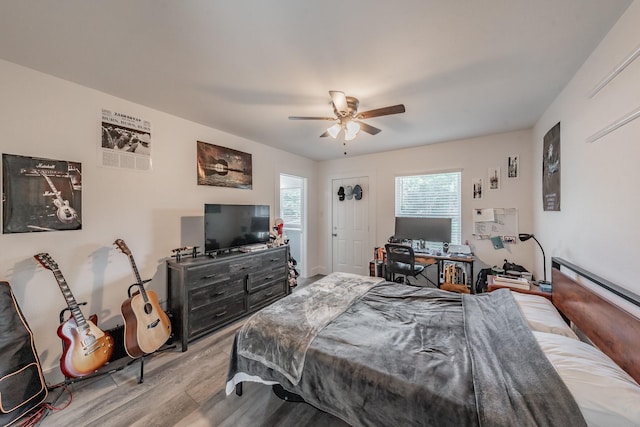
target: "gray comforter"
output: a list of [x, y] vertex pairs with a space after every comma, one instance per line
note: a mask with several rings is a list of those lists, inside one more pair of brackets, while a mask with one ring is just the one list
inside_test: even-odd
[[[278, 382], [286, 389], [302, 396], [310, 404], [335, 415], [355, 426], [444, 426], [496, 426], [585, 425], [577, 404], [540, 349], [508, 290], [473, 296], [385, 282], [378, 285], [347, 286], [354, 289], [344, 305], [344, 292], [337, 298], [330, 292], [323, 292], [326, 307], [342, 307], [332, 311], [331, 319], [314, 326], [311, 334], [300, 334], [300, 323], [313, 324], [314, 315], [299, 304], [293, 304], [295, 293], [255, 315], [236, 336], [230, 362], [228, 392], [236, 382], [249, 379]], [[323, 281], [306, 288], [311, 292], [323, 287]], [[357, 280], [348, 275], [329, 281]]]

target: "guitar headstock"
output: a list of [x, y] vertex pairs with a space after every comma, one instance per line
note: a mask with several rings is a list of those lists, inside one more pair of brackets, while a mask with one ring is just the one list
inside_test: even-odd
[[48, 253], [40, 253], [33, 256], [44, 268], [54, 271], [52, 270], [58, 270], [58, 266], [57, 264], [51, 257]]
[[116, 239], [114, 243], [123, 253], [129, 256], [131, 255], [131, 251], [130, 250], [124, 241], [125, 240], [120, 239]]

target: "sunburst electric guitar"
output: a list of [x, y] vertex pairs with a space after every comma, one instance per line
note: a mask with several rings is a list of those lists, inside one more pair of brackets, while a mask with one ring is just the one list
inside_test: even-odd
[[71, 317], [59, 326], [57, 333], [63, 342], [63, 352], [60, 361], [60, 368], [65, 376], [75, 378], [86, 376], [96, 371], [108, 362], [113, 352], [113, 340], [111, 336], [96, 326], [97, 318], [95, 314], [86, 319], [80, 309], [55, 261], [46, 253], [39, 253], [33, 257], [44, 267], [52, 271], [57, 281], [71, 313]]
[[121, 310], [125, 327], [125, 350], [133, 359], [148, 353], [152, 353], [160, 348], [169, 338], [171, 334], [171, 323], [166, 313], [161, 309], [157, 295], [153, 290], [146, 291], [132, 254], [123, 239], [117, 239], [114, 243], [124, 254], [128, 256], [137, 282], [138, 290], [129, 298], [122, 303]]

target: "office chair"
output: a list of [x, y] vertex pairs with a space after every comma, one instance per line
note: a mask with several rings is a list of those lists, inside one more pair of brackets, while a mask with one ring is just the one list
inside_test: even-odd
[[412, 247], [404, 245], [391, 243], [387, 243], [385, 246], [386, 252], [386, 271], [387, 275], [386, 280], [395, 281], [395, 275], [397, 274], [405, 276], [405, 283], [411, 285], [409, 281], [409, 277], [415, 277], [421, 274], [426, 267], [422, 265], [416, 265], [415, 262], [414, 251]]

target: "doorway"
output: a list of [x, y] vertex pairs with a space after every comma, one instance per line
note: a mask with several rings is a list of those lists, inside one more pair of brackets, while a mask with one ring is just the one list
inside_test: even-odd
[[307, 277], [306, 268], [306, 204], [306, 194], [307, 178], [284, 174], [280, 174], [279, 214], [284, 223], [283, 232], [289, 240], [289, 247], [291, 256], [296, 260], [297, 264], [296, 268], [302, 277]]
[[[369, 177], [354, 177], [353, 178], [333, 179], [332, 184], [332, 271], [365, 275], [369, 275], [369, 263], [373, 249], [369, 236], [369, 205], [370, 201], [369, 190]], [[353, 191], [357, 184], [362, 189], [361, 198], [353, 194], [349, 195], [349, 191]], [[341, 187], [345, 193], [344, 201], [339, 199], [343, 198], [338, 195]]]

